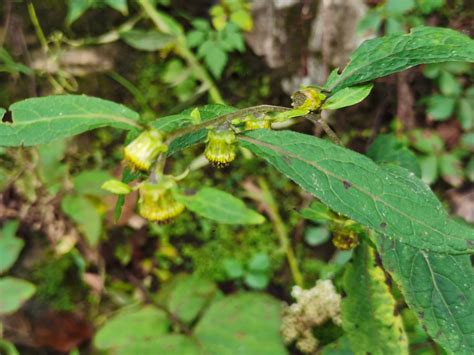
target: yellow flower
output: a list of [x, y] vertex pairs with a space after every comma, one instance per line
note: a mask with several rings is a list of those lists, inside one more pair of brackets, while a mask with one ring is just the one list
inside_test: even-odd
[[212, 165], [219, 168], [224, 167], [228, 165], [235, 159], [236, 155], [235, 149], [236, 141], [235, 133], [231, 130], [227, 129], [228, 130], [216, 131], [212, 130], [208, 132], [206, 148], [204, 154], [205, 156]]
[[292, 95], [292, 106], [297, 109], [306, 110], [313, 112], [319, 109], [326, 98], [326, 95], [322, 94], [317, 88], [311, 87], [304, 87]]
[[136, 169], [144, 171], [148, 171], [159, 153], [167, 151], [167, 147], [163, 142], [162, 134], [158, 131], [153, 129], [151, 130], [147, 130], [141, 133], [138, 137], [125, 147], [124, 152], [124, 159], [128, 162]]
[[266, 115], [262, 117], [252, 117], [245, 120], [245, 130], [267, 129], [271, 129], [271, 117], [267, 115]]
[[170, 222], [184, 211], [185, 207], [181, 202], [176, 201], [173, 195], [172, 189], [176, 188], [176, 184], [172, 178], [164, 176], [161, 182], [157, 183], [144, 182], [139, 189], [139, 199], [138, 204], [139, 214], [147, 220], [165, 224], [164, 223]]
[[355, 248], [359, 243], [359, 238], [356, 232], [352, 230], [339, 230], [341, 231], [336, 231], [332, 239], [333, 245], [338, 249], [343, 250], [347, 250]]

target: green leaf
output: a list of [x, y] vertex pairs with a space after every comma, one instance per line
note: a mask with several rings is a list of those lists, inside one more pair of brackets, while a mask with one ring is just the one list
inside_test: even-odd
[[127, 0], [105, 0], [105, 2], [107, 5], [121, 13], [123, 14], [121, 15], [127, 16], [128, 14], [128, 9]]
[[0, 339], [0, 353], [3, 355], [20, 355], [14, 344], [6, 340]]
[[106, 322], [97, 332], [94, 338], [94, 344], [97, 348], [102, 350], [113, 349], [119, 349], [124, 347], [131, 346], [157, 338], [167, 333], [170, 327], [170, 323], [165, 312], [152, 306], [146, 306], [141, 308], [130, 310], [124, 309]]
[[84, 195], [101, 196], [107, 194], [101, 187], [104, 183], [112, 178], [112, 177], [107, 171], [98, 169], [88, 170], [83, 171], [77, 175], [72, 179], [76, 193]]
[[423, 14], [429, 14], [445, 5], [445, 0], [417, 0], [417, 4], [418, 8], [422, 11]]
[[155, 30], [148, 31], [142, 30], [132, 29], [125, 32], [120, 32], [120, 37], [129, 45], [134, 48], [139, 50], [150, 51], [157, 51], [165, 48], [173, 44], [177, 40], [174, 36], [167, 34], [161, 33]]
[[5, 223], [0, 231], [0, 273], [3, 273], [9, 269], [16, 261], [24, 245], [24, 241], [16, 237], [15, 234], [18, 228], [19, 222], [16, 220], [12, 220]]
[[[24, 74], [29, 75], [33, 74], [33, 70], [27, 66], [23, 64], [15, 62], [15, 61], [4, 47], [0, 47], [0, 72], [5, 72], [9, 73], [13, 75], [17, 75], [20, 73]], [[3, 109], [0, 109], [0, 119], [1, 117]]]
[[405, 33], [405, 29], [404, 24], [397, 19], [398, 18], [389, 17], [386, 21], [385, 30], [387, 35], [403, 34]]
[[203, 188], [195, 194], [191, 196], [180, 195], [177, 199], [182, 202], [188, 209], [201, 216], [223, 224], [260, 224], [264, 222], [265, 218], [256, 212], [246, 207], [245, 203], [241, 200], [235, 197], [230, 194], [220, 190], [212, 188]]
[[412, 172], [419, 177], [421, 176], [421, 171], [415, 154], [408, 148], [398, 141], [394, 134], [382, 134], [377, 137], [367, 150], [367, 155], [372, 159], [378, 163], [394, 163]]
[[97, 246], [102, 230], [102, 221], [101, 216], [92, 202], [83, 196], [71, 195], [66, 195], [61, 202], [61, 206], [64, 213], [74, 221], [78, 226], [80, 230], [84, 235], [91, 246]]
[[270, 260], [268, 254], [264, 253], [256, 253], [250, 260], [248, 264], [248, 269], [252, 271], [263, 272], [268, 271], [270, 266]]
[[439, 78], [439, 87], [442, 94], [446, 96], [459, 96], [462, 91], [462, 87], [455, 77], [450, 73], [446, 71], [442, 71]]
[[469, 130], [474, 128], [474, 108], [470, 103], [468, 99], [462, 98], [458, 101], [457, 112], [457, 116], [462, 128], [465, 130]]
[[244, 31], [251, 31], [253, 26], [253, 21], [250, 12], [243, 9], [242, 9], [231, 13], [230, 20], [234, 23], [240, 28]]
[[443, 121], [448, 119], [453, 114], [456, 102], [456, 98], [435, 94], [425, 99], [427, 106], [427, 112], [434, 120]]
[[466, 226], [460, 226], [452, 220], [435, 197], [429, 201], [419, 197], [420, 187], [416, 184], [403, 182], [388, 169], [380, 167], [369, 158], [324, 140], [294, 132], [257, 130], [246, 134], [240, 138], [242, 145], [266, 160], [280, 171], [334, 210], [380, 233], [384, 233], [393, 239], [421, 248], [442, 253], [462, 254], [474, 251], [474, 241], [472, 229]]
[[427, 155], [429, 156], [420, 157], [419, 162], [421, 170], [421, 180], [428, 185], [434, 184], [438, 178], [438, 160], [437, 156], [433, 155]]
[[166, 297], [166, 306], [168, 310], [180, 320], [185, 323], [190, 324], [220, 293], [220, 292], [215, 283], [196, 275], [189, 276], [187, 275], [183, 275], [175, 280]]
[[95, 0], [69, 0], [68, 3], [68, 9], [66, 17], [66, 25], [70, 25], [83, 15], [95, 2]]
[[[438, 342], [451, 354], [461, 355], [474, 353], [474, 275], [469, 256], [465, 255], [457, 256], [433, 253], [425, 250], [415, 248], [400, 242], [379, 236], [377, 241], [384, 266], [393, 276], [403, 293], [407, 303], [416, 313], [420, 321], [433, 339]], [[426, 197], [431, 199], [431, 192], [426, 188]]]
[[322, 223], [333, 220], [335, 216], [332, 212], [327, 206], [322, 203], [317, 201], [313, 201], [310, 206], [301, 210], [300, 213], [303, 218], [308, 219], [317, 223]]
[[413, 147], [421, 152], [428, 154], [437, 154], [441, 153], [444, 149], [444, 142], [442, 138], [437, 134], [431, 131], [427, 130], [413, 130], [409, 134]]
[[38, 173], [43, 183], [47, 186], [49, 194], [54, 195], [62, 188], [65, 177], [66, 179], [68, 166], [60, 161], [64, 158], [66, 147], [66, 141], [59, 139], [46, 144], [38, 145], [39, 164], [37, 166]]
[[194, 330], [194, 335], [206, 354], [247, 354], [270, 354], [275, 355], [288, 354], [280, 336], [280, 321], [281, 305], [279, 301], [265, 294], [251, 293], [238, 293], [224, 298], [211, 305]]
[[317, 246], [325, 243], [329, 240], [330, 236], [330, 233], [327, 227], [323, 226], [319, 227], [309, 227], [306, 231], [304, 237], [305, 241], [311, 246]]
[[247, 272], [245, 275], [244, 280], [245, 284], [252, 289], [257, 290], [264, 290], [268, 285], [270, 281], [270, 278], [265, 273], [259, 272]]
[[467, 36], [447, 28], [425, 27], [416, 27], [408, 34], [387, 36], [366, 41], [352, 54], [351, 60], [340, 76], [334, 77], [326, 83], [325, 87], [332, 91], [338, 91], [346, 87], [352, 86], [407, 69], [420, 64], [435, 63], [453, 61], [474, 61], [474, 41]]
[[[228, 60], [228, 57], [225, 51], [221, 48], [214, 42], [206, 42], [199, 48], [203, 54], [204, 61], [212, 74], [215, 78], [219, 79], [221, 76], [224, 68]], [[209, 45], [205, 46], [205, 49], [201, 50], [206, 43], [212, 43]]]
[[102, 184], [101, 189], [113, 193], [113, 194], [124, 195], [128, 194], [133, 191], [131, 187], [127, 184], [126, 184], [121, 181], [113, 179], [109, 180], [108, 180]]
[[35, 286], [29, 282], [19, 279], [11, 277], [4, 277], [0, 279], [0, 315], [6, 314], [14, 312], [20, 308], [22, 304], [32, 297], [36, 290]]
[[198, 30], [191, 30], [193, 31], [189, 31], [186, 35], [186, 40], [187, 44], [190, 48], [194, 48], [199, 46], [205, 41], [207, 37], [205, 32]]
[[337, 92], [326, 100], [322, 106], [322, 110], [323, 109], [333, 110], [354, 105], [360, 102], [366, 98], [370, 93], [373, 87], [372, 83], [367, 85], [348, 87], [341, 90]]
[[367, 13], [358, 24], [357, 27], [357, 34], [362, 35], [364, 35], [366, 32], [371, 31], [375, 33], [379, 30], [382, 21], [382, 17], [379, 12], [372, 9], [369, 9]]
[[385, 281], [384, 271], [376, 265], [374, 251], [364, 243], [354, 251], [353, 263], [348, 266], [344, 275], [344, 289], [347, 295], [342, 304], [342, 325], [350, 341], [352, 350], [357, 354], [408, 354], [408, 342], [400, 316], [395, 314], [396, 303]]
[[449, 153], [445, 153], [439, 157], [439, 167], [442, 178], [451, 185], [455, 187], [459, 187], [463, 183], [464, 179], [464, 174], [461, 161], [458, 157], [453, 154]]
[[136, 341], [119, 348], [112, 353], [115, 355], [161, 354], [192, 355], [200, 355], [199, 346], [191, 337], [180, 334], [167, 334], [169, 335], [157, 336], [159, 337], [154, 336], [141, 341]]
[[244, 274], [244, 269], [241, 262], [239, 260], [231, 259], [224, 259], [223, 262], [223, 267], [227, 275], [230, 279], [236, 279], [241, 278]]
[[385, 10], [390, 13], [395, 14], [403, 14], [408, 11], [412, 10], [415, 6], [415, 0], [388, 0], [385, 5]]
[[108, 126], [128, 130], [137, 128], [138, 124], [135, 122], [139, 117], [137, 113], [119, 104], [97, 98], [79, 95], [60, 95], [37, 98], [31, 98], [16, 103], [10, 106], [13, 123], [0, 123], [0, 146], [28, 146], [50, 142], [50, 141], [75, 135], [94, 129]]

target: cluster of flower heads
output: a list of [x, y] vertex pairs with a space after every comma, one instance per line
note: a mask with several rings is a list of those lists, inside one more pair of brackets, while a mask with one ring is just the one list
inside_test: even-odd
[[[140, 215], [149, 220], [161, 223], [167, 223], [183, 212], [185, 206], [175, 198], [177, 191], [177, 178], [154, 171], [152, 180], [141, 183], [138, 188], [139, 194], [138, 208]], [[151, 170], [159, 155], [167, 152], [168, 148], [164, 141], [164, 134], [156, 129], [147, 129], [124, 148], [124, 160], [135, 170], [147, 173]], [[222, 125], [209, 129], [206, 141], [205, 156], [212, 165], [219, 168], [228, 166], [236, 157], [237, 140], [234, 128], [230, 122], [224, 122]], [[302, 89], [293, 95], [293, 107], [308, 112], [316, 111], [325, 99], [325, 95], [315, 88], [307, 87]], [[259, 129], [270, 129], [274, 117], [266, 114], [249, 115], [239, 120], [245, 131]], [[129, 187], [116, 181], [113, 187], [116, 191], [126, 191]]]
[[[139, 194], [138, 209], [140, 215], [148, 220], [160, 223], [168, 223], [184, 211], [185, 206], [176, 199], [177, 188], [176, 177], [155, 173], [153, 181], [142, 182], [138, 187]], [[168, 147], [164, 142], [164, 134], [156, 129], [147, 129], [124, 148], [124, 160], [135, 170], [147, 173], [151, 170], [159, 155], [167, 152]], [[219, 168], [229, 165], [236, 157], [237, 138], [235, 132], [229, 124], [226, 124], [215, 128], [209, 129], [206, 141], [205, 156], [212, 165]], [[245, 117], [243, 121], [245, 130], [264, 129], [271, 129], [271, 117], [267, 115]], [[116, 182], [112, 188], [119, 194], [124, 190], [129, 187]]]
[[297, 349], [303, 353], [314, 353], [318, 346], [318, 340], [313, 333], [313, 328], [322, 325], [330, 319], [335, 325], [341, 325], [341, 297], [336, 291], [333, 284], [330, 280], [318, 280], [315, 286], [307, 291], [298, 286], [293, 287], [291, 295], [296, 299], [296, 302], [290, 305], [286, 305], [284, 311], [282, 319], [281, 332], [284, 342], [288, 344], [295, 342]]

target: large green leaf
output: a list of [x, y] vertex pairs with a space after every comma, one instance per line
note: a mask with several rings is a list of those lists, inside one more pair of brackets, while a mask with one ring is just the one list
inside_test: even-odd
[[344, 289], [347, 295], [342, 304], [342, 315], [343, 327], [351, 343], [352, 350], [357, 354], [408, 354], [408, 344], [407, 339], [400, 316], [395, 314], [395, 301], [385, 281], [384, 271], [376, 264], [373, 249], [368, 247], [365, 242], [356, 249], [353, 258], [353, 263], [348, 266], [344, 275]]
[[213, 188], [203, 188], [193, 195], [188, 196], [180, 195], [179, 199], [187, 208], [203, 217], [208, 218], [223, 224], [260, 224], [265, 221], [264, 217], [246, 206], [243, 201], [223, 191]]
[[226, 297], [210, 306], [208, 310], [195, 328], [194, 335], [203, 348], [206, 355], [260, 354], [267, 354], [278, 355], [287, 353], [280, 335], [280, 319], [281, 307], [280, 302], [268, 295], [255, 293], [241, 293]]
[[165, 312], [152, 306], [146, 306], [141, 308], [129, 310], [125, 309], [107, 321], [98, 331], [95, 336], [94, 341], [95, 346], [99, 349], [120, 349], [121, 347], [132, 346], [151, 339], [155, 339], [167, 333], [170, 326], [170, 322]]
[[474, 41], [467, 36], [447, 28], [425, 27], [415, 27], [409, 34], [398, 34], [369, 40], [364, 42], [352, 55], [349, 63], [340, 75], [332, 75], [324, 87], [330, 90], [335, 91], [394, 73], [399, 72], [420, 64], [453, 61], [474, 61]]
[[[416, 312], [420, 321], [426, 328], [429, 334], [452, 354], [474, 354], [474, 273], [469, 256], [465, 255], [458, 256], [435, 253], [412, 247], [399, 241], [389, 239], [383, 233], [375, 239], [385, 267], [393, 276], [399, 285], [409, 306]], [[403, 169], [391, 166], [392, 174], [405, 184], [410, 184], [417, 187], [421, 198], [432, 204], [439, 203], [428, 187]], [[464, 227], [459, 224], [460, 228]]]
[[50, 142], [52, 140], [76, 135], [89, 130], [107, 126], [123, 129], [130, 129], [137, 128], [138, 114], [122, 105], [97, 98], [78, 95], [61, 95], [36, 98], [31, 98], [16, 103], [10, 106], [13, 123], [0, 123], [0, 146], [28, 146]]
[[21, 307], [22, 304], [32, 297], [36, 290], [35, 286], [29, 282], [24, 280], [11, 277], [0, 278], [0, 315], [14, 312]]
[[443, 253], [461, 254], [474, 251], [474, 234], [471, 228], [459, 224], [452, 220], [435, 197], [428, 199], [418, 184], [402, 181], [388, 170], [381, 168], [369, 158], [324, 140], [295, 132], [283, 131], [256, 130], [240, 137], [242, 144], [259, 156], [265, 159], [283, 173], [334, 210], [392, 239], [401, 241], [416, 247]]
[[61, 206], [64, 213], [70, 217], [78, 226], [80, 230], [84, 235], [91, 246], [95, 246], [98, 244], [102, 229], [102, 218], [99, 212], [95, 206], [90, 200], [83, 196], [75, 195], [67, 195], [61, 202]]
[[183, 322], [188, 324], [192, 322], [220, 293], [215, 283], [210, 280], [201, 277], [197, 275], [179, 275], [174, 277], [170, 284], [163, 288], [159, 296], [160, 300], [174, 316]]
[[412, 247], [403, 243], [379, 236], [377, 241], [385, 268], [391, 273], [401, 289], [409, 306], [416, 312], [420, 321], [431, 336], [452, 354], [460, 355], [474, 354], [474, 275], [469, 256], [465, 255], [450, 255], [434, 253]]
[[15, 220], [6, 222], [2, 229], [0, 231], [0, 273], [7, 271], [16, 261], [24, 245], [24, 241], [21, 239], [16, 237], [15, 234], [18, 228], [19, 222]]

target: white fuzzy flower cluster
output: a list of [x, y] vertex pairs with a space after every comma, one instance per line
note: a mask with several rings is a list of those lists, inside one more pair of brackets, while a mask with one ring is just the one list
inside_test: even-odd
[[316, 284], [312, 289], [304, 290], [298, 286], [293, 287], [291, 294], [297, 301], [290, 305], [285, 307], [282, 322], [281, 331], [283, 339], [286, 344], [296, 341], [296, 345], [299, 350], [304, 353], [313, 353], [316, 349], [318, 345], [318, 341], [313, 334], [313, 328], [322, 324], [331, 319], [335, 324], [340, 325], [341, 321], [340, 307], [341, 303], [341, 296], [337, 293], [331, 280], [318, 280]]

